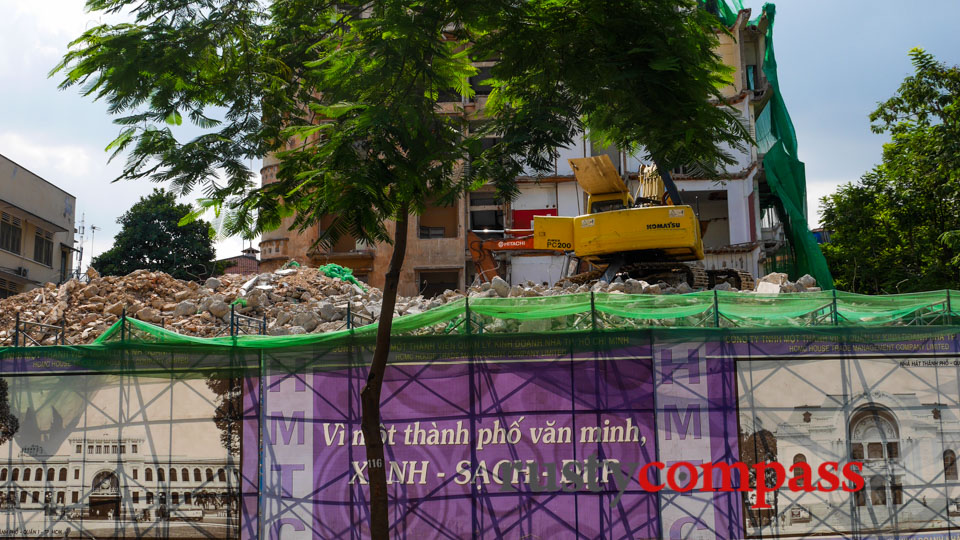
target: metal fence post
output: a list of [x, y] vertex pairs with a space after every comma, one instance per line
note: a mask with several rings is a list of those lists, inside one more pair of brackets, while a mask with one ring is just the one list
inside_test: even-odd
[[597, 318], [595, 304], [595, 292], [591, 291], [590, 295], [591, 309], [592, 324], [592, 328], [595, 332], [597, 329]]
[[347, 327], [348, 329], [352, 329], [352, 308], [351, 303], [348, 302], [347, 307], [347, 312], [346, 316], [347, 322]]
[[231, 303], [230, 310], [230, 335], [234, 337], [238, 334], [235, 323], [235, 304]]
[[838, 307], [836, 289], [832, 289], [832, 321], [834, 326], [838, 326], [839, 324]]
[[715, 327], [719, 327], [720, 325], [719, 309], [718, 296], [718, 292], [715, 288], [713, 292], [714, 294], [714, 305], [713, 303], [714, 325]]
[[267, 318], [266, 314], [264, 314], [262, 319], [261, 328], [261, 335], [265, 335], [267, 332]]
[[949, 325], [953, 324], [952, 310], [951, 299], [950, 289], [946, 289], [946, 299], [947, 317], [947, 321]]
[[65, 317], [61, 319], [60, 332], [60, 341], [61, 345], [65, 345]]
[[18, 311], [15, 318], [14, 348], [19, 346], [20, 321], [20, 314]]
[[126, 339], [126, 323], [127, 325], [126, 316], [126, 307], [124, 306], [122, 311], [121, 318], [121, 342], [124, 342]]
[[465, 299], [465, 317], [466, 332], [469, 336], [472, 332], [471, 314], [469, 304], [469, 295]]

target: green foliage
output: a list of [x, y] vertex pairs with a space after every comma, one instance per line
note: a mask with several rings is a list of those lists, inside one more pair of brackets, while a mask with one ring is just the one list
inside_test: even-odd
[[220, 438], [222, 446], [232, 455], [239, 457], [241, 440], [243, 415], [242, 411], [243, 379], [230, 376], [229, 372], [213, 372], [206, 378], [206, 385], [216, 396], [216, 407], [214, 413], [214, 423], [220, 431]]
[[183, 216], [190, 212], [190, 205], [177, 203], [175, 194], [156, 188], [151, 195], [143, 197], [117, 220], [122, 227], [110, 249], [94, 259], [91, 265], [104, 275], [124, 275], [139, 269], [165, 272], [180, 279], [199, 280], [212, 274], [215, 253], [209, 233], [210, 225], [199, 220], [180, 226], [179, 222]]
[[492, 174], [517, 174], [521, 166], [518, 157], [534, 168], [550, 169], [557, 156], [556, 149], [569, 144], [578, 133], [586, 130], [593, 139], [645, 154], [663, 168], [686, 165], [710, 174], [733, 159], [717, 147], [722, 142], [738, 149], [751, 138], [728, 107], [713, 105], [724, 100], [719, 90], [728, 83], [731, 71], [713, 51], [718, 43], [716, 33], [725, 31], [712, 13], [696, 8], [697, 2], [645, 0], [622, 2], [573, 0], [525, 2], [510, 10], [505, 17], [489, 21], [482, 39], [478, 40], [479, 55], [499, 56], [500, 61], [493, 69], [495, 89], [488, 104], [488, 113], [495, 118], [489, 129], [503, 137], [504, 144], [493, 149], [485, 162], [511, 165]]
[[19, 430], [19, 419], [11, 412], [10, 403], [9, 386], [6, 379], [0, 379], [0, 445], [4, 444], [10, 441]]
[[[78, 84], [83, 94], [105, 101], [123, 129], [107, 150], [129, 156], [122, 178], [146, 178], [169, 183], [177, 193], [203, 189], [198, 209], [227, 214], [220, 229], [227, 234], [268, 230], [287, 222], [304, 229], [323, 215], [337, 216], [321, 242], [332, 245], [343, 233], [371, 243], [393, 240], [385, 221], [397, 217], [398, 208], [421, 212], [425, 200], [450, 201], [488, 181], [507, 199], [517, 192], [513, 178], [526, 166], [545, 171], [553, 166], [557, 148], [571, 143], [584, 128], [598, 139], [645, 152], [663, 166], [685, 164], [711, 170], [731, 159], [717, 147], [721, 142], [737, 146], [749, 136], [728, 108], [713, 105], [729, 72], [713, 52], [719, 21], [693, 0], [535, 0], [527, 2], [461, 0], [345, 2], [226, 0], [87, 0], [90, 11], [132, 13], [132, 23], [94, 26], [77, 39], [52, 74], [63, 74], [62, 89]], [[462, 120], [439, 110], [434, 102], [442, 90], [471, 96], [472, 61], [498, 58], [484, 130], [466, 135]], [[283, 162], [275, 182], [259, 188], [247, 164], [277, 150]], [[480, 138], [496, 134], [501, 142], [484, 150]]]
[[823, 247], [839, 287], [856, 292], [879, 293], [905, 292], [959, 287], [960, 281], [960, 211], [960, 67], [948, 67], [920, 48], [909, 52], [916, 72], [904, 80], [895, 96], [881, 103], [870, 116], [874, 133], [890, 133], [891, 141], [883, 146], [883, 162], [856, 183], [844, 185], [835, 193], [822, 199], [824, 227], [832, 231], [831, 243]]

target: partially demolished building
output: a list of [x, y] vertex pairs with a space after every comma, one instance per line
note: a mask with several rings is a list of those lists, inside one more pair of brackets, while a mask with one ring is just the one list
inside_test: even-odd
[[[795, 278], [807, 272], [829, 286], [829, 272], [813, 263], [823, 259], [807, 227], [802, 163], [797, 160], [793, 129], [776, 87], [776, 67], [771, 48], [773, 9], [771, 5], [755, 18], [739, 5], [717, 11], [730, 33], [720, 34], [717, 52], [734, 71], [732, 82], [722, 90], [726, 105], [734, 108], [758, 144], [739, 149], [727, 148], [736, 161], [718, 178], [700, 178], [681, 168], [671, 171], [686, 204], [691, 204], [700, 216], [707, 268], [740, 270], [759, 276], [775, 271], [790, 273]], [[514, 201], [498, 201], [491, 186], [468, 194], [452, 207], [432, 207], [411, 221], [406, 258], [400, 284], [400, 294], [432, 296], [449, 289], [465, 289], [477, 280], [466, 239], [471, 232], [484, 239], [506, 238], [505, 230], [530, 228], [534, 215], [574, 216], [585, 212], [586, 195], [578, 185], [567, 159], [607, 154], [635, 192], [643, 162], [638, 157], [620, 149], [600, 146], [582, 134], [573, 145], [559, 149], [553, 172], [517, 177], [520, 193]], [[392, 248], [366, 245], [344, 236], [331, 248], [311, 248], [326, 224], [322, 222], [302, 234], [282, 228], [264, 235], [260, 245], [263, 270], [269, 271], [292, 259], [315, 266], [331, 262], [352, 268], [356, 276], [381, 288]], [[511, 284], [553, 282], [570, 270], [564, 256], [498, 253], [498, 273]], [[453, 94], [441, 96], [441, 108], [474, 119], [485, 105], [491, 87], [484, 84], [494, 63], [477, 63], [478, 74], [470, 80], [476, 96], [468, 98]], [[262, 183], [275, 180], [277, 159], [266, 158], [262, 172]], [[770, 150], [777, 152], [778, 177], [772, 179], [765, 160]], [[782, 143], [783, 132], [792, 139]]]

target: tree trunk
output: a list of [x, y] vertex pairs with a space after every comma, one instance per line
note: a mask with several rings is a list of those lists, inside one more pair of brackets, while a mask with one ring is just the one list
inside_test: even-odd
[[408, 217], [408, 205], [404, 202], [399, 211], [396, 223], [393, 252], [385, 279], [380, 320], [378, 325], [375, 349], [366, 384], [361, 392], [362, 421], [361, 428], [364, 436], [367, 458], [367, 473], [369, 485], [371, 539], [376, 540], [387, 540], [389, 536], [388, 505], [383, 441], [381, 435], [380, 401], [382, 385], [390, 347], [393, 314], [396, 302], [401, 268], [404, 260], [407, 241]]

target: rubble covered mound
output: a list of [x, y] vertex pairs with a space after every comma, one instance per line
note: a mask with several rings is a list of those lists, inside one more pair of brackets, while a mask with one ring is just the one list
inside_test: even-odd
[[[685, 281], [676, 286], [670, 286], [663, 282], [653, 284], [633, 279], [622, 280], [618, 278], [612, 282], [598, 281], [582, 284], [566, 282], [551, 286], [529, 282], [523, 285], [511, 286], [498, 275], [491, 282], [468, 288], [469, 297], [531, 297], [592, 292], [635, 294], [683, 294], [695, 292]], [[764, 293], [768, 294], [814, 292], [821, 291], [813, 277], [806, 274], [795, 282], [790, 282], [786, 273], [771, 273], [757, 281], [756, 290], [740, 291], [746, 293]], [[717, 285], [714, 290], [737, 292], [737, 288], [725, 282]]]
[[[94, 271], [89, 272], [87, 283], [72, 279], [58, 287], [52, 284], [0, 300], [0, 346], [12, 345], [16, 315], [22, 321], [65, 327], [65, 343], [72, 345], [91, 343], [123, 315], [159, 325], [184, 335], [208, 338], [228, 334], [232, 307], [236, 314], [266, 320], [268, 335], [286, 335], [334, 331], [346, 328], [348, 312], [353, 325], [362, 326], [376, 321], [380, 315], [382, 292], [375, 288], [364, 289], [341, 279], [328, 277], [316, 269], [303, 267], [286, 269], [251, 277], [231, 274], [209, 279], [203, 284], [176, 279], [165, 273], [139, 270], [125, 276], [100, 276]], [[429, 300], [420, 297], [398, 298], [396, 315], [417, 313], [463, 295], [451, 292], [445, 296]], [[42, 345], [55, 345], [55, 328], [45, 336], [42, 327], [29, 327], [30, 335]]]
[[[228, 335], [232, 307], [236, 314], [266, 320], [267, 333], [274, 336], [329, 332], [346, 329], [348, 316], [353, 326], [363, 326], [377, 321], [381, 314], [382, 292], [374, 287], [364, 289], [350, 282], [327, 276], [316, 268], [298, 267], [252, 276], [230, 274], [206, 280], [204, 284], [176, 279], [165, 273], [139, 270], [125, 276], [102, 276], [90, 270], [85, 283], [73, 278], [58, 287], [53, 283], [0, 301], [0, 346], [12, 346], [17, 314], [22, 321], [65, 328], [66, 345], [90, 344], [123, 315], [165, 327], [180, 334], [205, 338]], [[677, 294], [693, 292], [685, 283], [675, 287], [632, 280], [583, 284], [558, 284], [551, 286], [530, 283], [511, 286], [498, 276], [491, 282], [468, 288], [468, 297], [538, 297], [587, 292], [638, 294]], [[464, 297], [464, 293], [449, 290], [434, 298], [398, 297], [394, 316], [416, 314]], [[758, 281], [756, 293], [820, 291], [812, 277], [806, 276], [793, 283], [783, 274], [773, 273]], [[40, 345], [56, 345], [56, 330], [32, 326], [28, 332]], [[724, 282], [715, 288], [719, 290], [736, 290]]]

